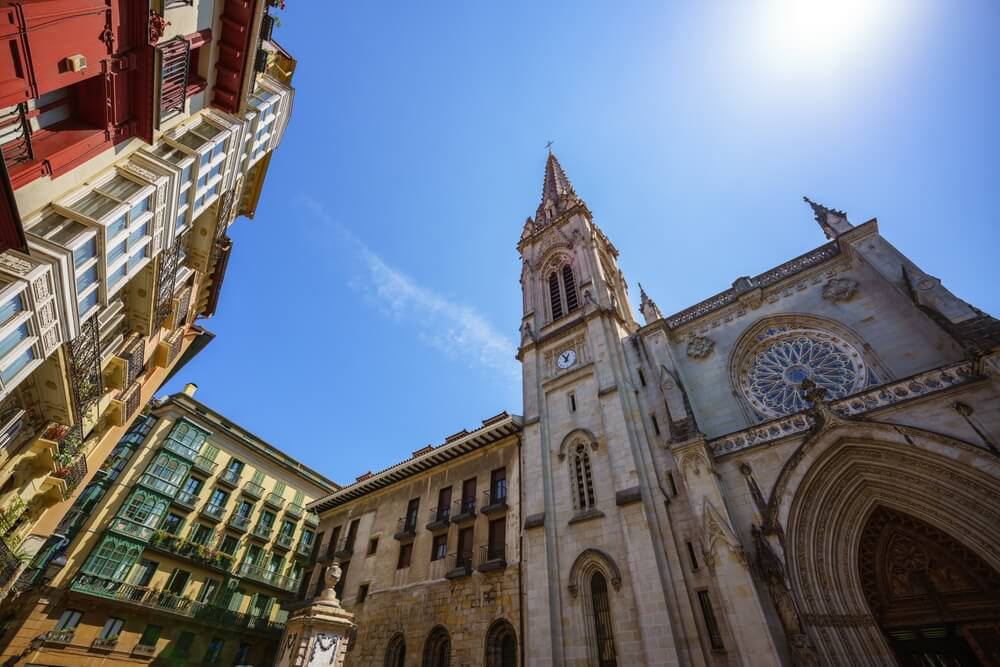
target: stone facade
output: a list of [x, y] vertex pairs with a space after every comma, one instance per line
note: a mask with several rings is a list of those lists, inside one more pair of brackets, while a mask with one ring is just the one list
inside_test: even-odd
[[[358, 629], [346, 655], [345, 666], [382, 665], [393, 642], [405, 642], [405, 665], [420, 664], [431, 637], [447, 633], [452, 666], [499, 664], [487, 656], [487, 641], [501, 625], [516, 638], [521, 635], [521, 609], [520, 499], [519, 418], [503, 415], [487, 420], [479, 430], [458, 433], [439, 446], [416, 450], [411, 458], [376, 475], [368, 474], [312, 506], [320, 513], [320, 562], [310, 576], [314, 592], [329, 562], [336, 560], [344, 571], [339, 589], [345, 608], [353, 614]], [[460, 531], [472, 536], [463, 546]]]

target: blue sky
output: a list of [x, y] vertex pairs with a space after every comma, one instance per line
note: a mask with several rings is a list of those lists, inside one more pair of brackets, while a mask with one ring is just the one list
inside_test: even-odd
[[845, 210], [854, 223], [877, 217], [883, 235], [962, 298], [998, 315], [997, 272], [1000, 54], [1000, 3], [891, 0], [831, 3], [834, 13], [796, 14], [787, 2], [335, 3], [290, 0], [274, 36], [298, 58], [294, 118], [272, 161], [257, 217], [233, 225], [234, 248], [217, 316], [202, 323], [219, 337], [164, 388], [165, 394], [195, 381], [202, 401], [340, 483], [390, 464], [502, 410], [520, 412], [520, 369], [513, 358], [521, 309], [517, 238], [539, 201], [546, 142], [551, 140], [568, 176], [618, 250], [635, 309], [640, 280], [665, 312], [674, 312], [728, 287], [738, 276], [756, 274], [825, 242], [801, 196]]

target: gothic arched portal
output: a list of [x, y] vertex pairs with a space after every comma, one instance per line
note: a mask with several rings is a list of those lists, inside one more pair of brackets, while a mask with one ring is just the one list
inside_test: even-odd
[[[942, 531], [909, 515], [878, 505], [869, 517], [860, 539], [858, 565], [863, 591], [876, 621], [903, 665], [959, 665], [1000, 664], [1000, 624], [995, 623], [1000, 616], [1000, 576], [981, 559]], [[971, 634], [979, 654], [978, 659], [966, 638]]]

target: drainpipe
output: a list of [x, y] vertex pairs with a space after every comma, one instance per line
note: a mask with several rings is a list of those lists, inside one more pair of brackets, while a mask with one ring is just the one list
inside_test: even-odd
[[519, 498], [518, 515], [519, 555], [518, 570], [519, 608], [519, 641], [520, 649], [519, 654], [521, 667], [525, 667], [524, 617], [526, 608], [524, 596], [522, 567], [524, 561], [523, 552], [524, 536], [522, 527], [523, 523], [523, 459], [521, 455], [522, 442], [521, 435], [517, 434], [518, 460], [518, 482]]

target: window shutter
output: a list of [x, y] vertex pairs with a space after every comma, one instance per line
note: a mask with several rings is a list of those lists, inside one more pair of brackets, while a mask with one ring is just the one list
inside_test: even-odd
[[255, 470], [251, 481], [258, 484], [262, 484], [265, 476], [263, 472], [259, 470]]
[[294, 498], [293, 503], [299, 505], [303, 505], [304, 497], [304, 492], [300, 491], [296, 491]]
[[206, 443], [201, 454], [203, 456], [209, 461], [214, 462], [216, 458], [220, 451], [218, 447], [210, 443]]
[[274, 484], [273, 492], [278, 495], [283, 495], [286, 488], [286, 484], [284, 482], [276, 481], [275, 486]]

